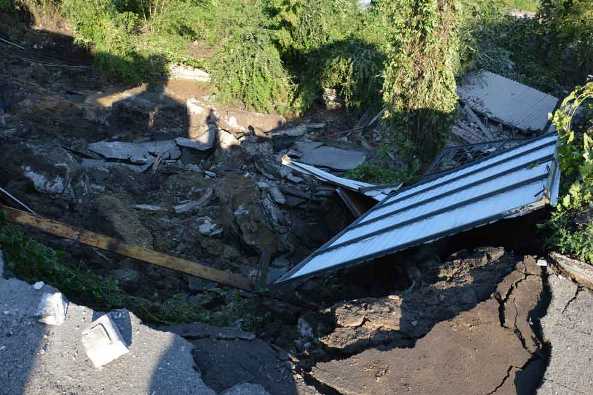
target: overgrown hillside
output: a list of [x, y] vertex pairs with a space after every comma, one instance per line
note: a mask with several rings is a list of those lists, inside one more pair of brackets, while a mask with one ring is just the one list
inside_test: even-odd
[[[386, 107], [383, 129], [385, 152], [396, 148], [405, 168], [394, 174], [378, 177], [384, 181], [409, 178], [435, 155], [446, 139], [450, 121], [457, 110], [456, 78], [469, 69], [485, 68], [562, 97], [576, 85], [584, 83], [593, 66], [593, 15], [588, 0], [477, 0], [374, 0], [367, 7], [355, 0], [104, 0], [0, 0], [0, 10], [46, 29], [58, 25], [71, 30], [77, 42], [92, 50], [97, 67], [111, 78], [128, 83], [136, 83], [165, 78], [170, 64], [184, 64], [206, 69], [212, 76], [217, 101], [260, 111], [300, 115], [333, 97], [338, 106], [355, 113], [376, 112]], [[534, 17], [523, 18], [510, 15], [513, 10], [538, 11]], [[373, 178], [380, 170], [363, 168], [355, 175]]]

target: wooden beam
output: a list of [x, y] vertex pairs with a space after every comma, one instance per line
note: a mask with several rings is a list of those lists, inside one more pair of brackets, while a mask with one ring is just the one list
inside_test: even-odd
[[134, 245], [127, 244], [111, 237], [72, 227], [54, 220], [32, 215], [0, 204], [0, 208], [6, 214], [6, 218], [11, 222], [32, 227], [52, 235], [67, 239], [74, 240], [86, 245], [115, 253], [138, 260], [222, 284], [236, 288], [247, 290], [253, 290], [253, 285], [249, 279], [241, 275], [216, 269], [188, 260], [167, 255], [159, 252]]

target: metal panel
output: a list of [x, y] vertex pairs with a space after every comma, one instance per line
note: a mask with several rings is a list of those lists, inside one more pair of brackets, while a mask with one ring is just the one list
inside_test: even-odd
[[341, 187], [357, 192], [359, 192], [379, 202], [386, 198], [391, 193], [395, 191], [401, 187], [401, 185], [391, 186], [379, 186], [355, 180], [339, 177], [310, 165], [296, 161], [285, 155], [282, 159], [282, 164], [296, 171], [316, 178], [322, 181]]
[[476, 73], [469, 75], [458, 89], [458, 93], [462, 101], [470, 104], [473, 109], [484, 114], [492, 119], [522, 130], [544, 130], [548, 122], [548, 114], [553, 112], [559, 99], [524, 85], [487, 71], [481, 71]]
[[548, 203], [556, 204], [558, 194], [559, 174], [555, 156], [557, 135], [549, 134], [527, 142], [522, 145], [429, 179], [395, 193], [385, 199], [276, 282], [282, 282], [360, 262], [407, 248], [492, 222], [507, 217], [523, 215]]

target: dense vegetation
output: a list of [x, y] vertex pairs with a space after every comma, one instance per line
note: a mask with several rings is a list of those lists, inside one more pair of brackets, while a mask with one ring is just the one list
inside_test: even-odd
[[545, 235], [551, 248], [557, 248], [562, 252], [575, 256], [593, 264], [593, 83], [589, 83], [583, 87], [579, 87], [565, 99], [560, 109], [554, 114], [553, 121], [559, 133], [560, 140], [559, 159], [562, 174], [561, 199], [551, 219], [545, 228]]

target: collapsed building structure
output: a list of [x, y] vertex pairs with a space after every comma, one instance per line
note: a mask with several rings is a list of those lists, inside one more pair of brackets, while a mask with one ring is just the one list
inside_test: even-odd
[[[415, 184], [400, 190], [401, 185], [379, 186], [341, 178], [307, 164], [285, 157], [282, 162], [292, 169], [337, 186], [361, 194], [378, 202], [364, 214], [347, 196], [340, 195], [358, 219], [275, 282], [282, 283], [356, 264], [422, 244], [430, 242], [503, 219], [525, 215], [548, 205], [556, 206], [560, 184], [560, 171], [556, 155], [558, 136], [548, 120], [548, 114], [554, 110], [558, 102], [556, 98], [493, 73], [483, 71], [468, 76], [459, 91], [463, 114], [470, 114], [469, 127], [466, 118], [460, 118], [454, 128], [454, 136], [469, 144], [449, 147], [438, 157], [429, 170], [430, 174]], [[537, 135], [531, 139], [500, 138], [504, 136], [508, 135]], [[482, 136], [483, 141], [477, 140], [475, 136]], [[484, 141], [489, 138], [498, 138], [494, 141]], [[489, 123], [497, 124], [492, 128]]]

